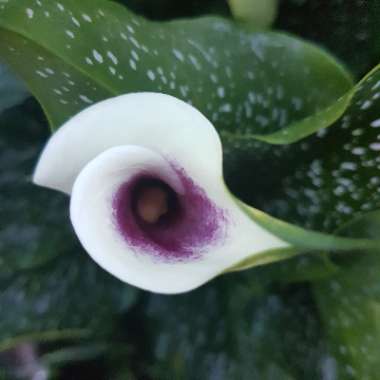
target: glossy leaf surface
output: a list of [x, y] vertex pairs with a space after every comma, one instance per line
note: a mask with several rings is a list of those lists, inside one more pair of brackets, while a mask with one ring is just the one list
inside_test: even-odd
[[[31, 0], [9, 1], [0, 8], [0, 44], [1, 54], [18, 74], [22, 76], [43, 106], [54, 128], [82, 109], [96, 101], [122, 93], [138, 91], [158, 91], [170, 94], [190, 102], [204, 113], [221, 130], [227, 130], [232, 133], [252, 131], [256, 133], [278, 129], [309, 115], [337, 98], [350, 88], [351, 83], [348, 75], [341, 66], [322, 50], [310, 44], [284, 34], [248, 32], [233, 23], [221, 18], [211, 17], [158, 24], [147, 21], [130, 13], [127, 9], [111, 2], [99, 0], [77, 2], [70, 0], [37, 3]], [[56, 28], [58, 19], [60, 27]]]

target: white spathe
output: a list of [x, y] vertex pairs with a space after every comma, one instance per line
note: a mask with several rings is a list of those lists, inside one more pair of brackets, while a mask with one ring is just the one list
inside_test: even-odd
[[[77, 115], [60, 128], [52, 137], [43, 151], [35, 172], [34, 180], [36, 184], [71, 194], [70, 214], [74, 228], [84, 248], [99, 265], [118, 278], [128, 283], [153, 292], [171, 294], [189, 291], [201, 285], [249, 256], [273, 249], [289, 247], [289, 244], [270, 233], [248, 218], [235, 202], [224, 185], [222, 174], [222, 150], [219, 136], [210, 122], [195, 108], [171, 96], [154, 93], [137, 93], [125, 95], [95, 104]], [[206, 245], [199, 258], [180, 261], [165, 261], [143, 252], [143, 248], [129, 245], [115, 225], [112, 202], [114, 196], [119, 187], [141, 171], [160, 172], [160, 177], [178, 193], [182, 193], [181, 183], [172, 167], [172, 163], [183, 169], [187, 176], [206, 193], [207, 197], [219, 208], [227, 212], [225, 235], [222, 240]]]
[[44, 149], [35, 171], [33, 179], [34, 183], [70, 194], [75, 180], [83, 167], [100, 153], [115, 146], [132, 145], [143, 146], [159, 153], [164, 156], [169, 156], [180, 164], [191, 178], [201, 175], [202, 177], [211, 176], [208, 181], [213, 184], [217, 178], [222, 178], [222, 146], [217, 133], [212, 125], [198, 110], [184, 102], [167, 95], [155, 93], [134, 93], [113, 98], [100, 102], [82, 111], [66, 123], [53, 135]]

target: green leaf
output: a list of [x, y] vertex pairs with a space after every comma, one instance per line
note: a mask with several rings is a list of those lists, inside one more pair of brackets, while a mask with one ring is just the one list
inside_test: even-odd
[[246, 258], [232, 267], [227, 269], [225, 272], [244, 270], [248, 269], [252, 267], [289, 259], [301, 254], [309, 253], [314, 253], [319, 251], [336, 252], [349, 252], [354, 250], [361, 251], [370, 251], [378, 252], [380, 245], [380, 239], [376, 236], [370, 239], [363, 238], [363, 236], [359, 236], [355, 238], [344, 237], [333, 234], [328, 234], [304, 229], [297, 226], [272, 217], [258, 210], [248, 206], [236, 199], [237, 204], [247, 216], [266, 230], [283, 240], [289, 243], [291, 247], [275, 249], [254, 254]]
[[[318, 133], [291, 145], [277, 146], [270, 145], [266, 150], [261, 143], [253, 143], [250, 149], [233, 148], [228, 148], [228, 158], [233, 157], [226, 165], [227, 182], [232, 192], [246, 203], [269, 214], [307, 228], [332, 233], [340, 226], [350, 220], [367, 212], [380, 208], [380, 195], [378, 188], [380, 182], [379, 159], [380, 142], [379, 138], [380, 114], [380, 73], [377, 67], [360, 83], [349, 106], [339, 120], [328, 128], [322, 129]], [[237, 166], [255, 169], [245, 171], [243, 176], [234, 175]]]
[[66, 248], [59, 251], [62, 257], [47, 265], [32, 271], [20, 272], [9, 278], [1, 281], [0, 303], [2, 312], [0, 334], [0, 351], [8, 348], [24, 340], [56, 340], [60, 339], [102, 336], [111, 332], [112, 325], [119, 315], [127, 310], [135, 300], [136, 291], [115, 279], [94, 264], [78, 246], [74, 248]]
[[293, 123], [285, 128], [273, 133], [265, 135], [252, 135], [250, 138], [276, 145], [284, 145], [293, 143], [311, 135], [324, 128], [329, 127], [342, 116], [349, 105], [354, 94], [354, 90], [351, 90], [326, 108], [313, 114], [298, 122]]
[[33, 93], [40, 101], [54, 129], [58, 127], [71, 116], [92, 103], [104, 98], [127, 92], [140, 91], [158, 91], [171, 94], [192, 103], [214, 122], [219, 130], [235, 134], [248, 132], [257, 133], [273, 131], [305, 117], [326, 106], [343, 94], [352, 86], [347, 72], [323, 50], [293, 37], [278, 33], [254, 33], [245, 31], [235, 24], [221, 18], [211, 17], [157, 24], [133, 15], [127, 9], [106, 0], [85, 0], [80, 2], [68, 0], [38, 4], [31, 0], [18, 0], [5, 3], [0, 11], [0, 54], [26, 82]]
[[[44, 124], [39, 121], [40, 115], [31, 114], [34, 108], [30, 101], [23, 105], [4, 112], [0, 117], [0, 160], [1, 164], [0, 183], [1, 190], [0, 195], [1, 208], [0, 213], [0, 277], [10, 276], [21, 270], [26, 270], [43, 265], [54, 259], [59, 254], [57, 250], [65, 241], [72, 241], [70, 228], [67, 223], [67, 200], [61, 196], [52, 197], [51, 192], [38, 190], [31, 182], [30, 178], [41, 144], [46, 135], [37, 129], [43, 128]], [[42, 216], [41, 205], [49, 205], [44, 208], [44, 215]]]
[[[329, 339], [331, 355], [337, 378], [345, 380], [351, 379], [376, 380], [380, 369], [378, 358], [380, 347], [380, 326], [379, 322], [380, 312], [380, 290], [379, 286], [380, 270], [380, 245], [378, 252], [354, 254], [348, 259], [338, 261], [342, 269], [337, 275], [330, 279], [313, 282], [314, 292]], [[341, 231], [350, 236], [356, 236], [365, 234], [369, 237], [377, 238], [380, 230], [380, 212], [378, 211], [358, 219], [346, 226]]]
[[[380, 66], [376, 66], [347, 96], [350, 100], [339, 113], [344, 116], [328, 129], [320, 130], [317, 135], [296, 144], [280, 148], [274, 147], [268, 153], [267, 157], [277, 157], [281, 161], [290, 156], [291, 160], [284, 162], [288, 167], [281, 171], [277, 166], [270, 179], [273, 183], [270, 190], [263, 189], [263, 184], [256, 181], [254, 191], [262, 196], [262, 208], [270, 213], [308, 227], [307, 230], [272, 217], [265, 213], [237, 201], [250, 218], [263, 227], [291, 244], [293, 248], [268, 252], [250, 257], [229, 270], [239, 270], [266, 263], [290, 258], [301, 253], [316, 251], [341, 251], [366, 250], [377, 251], [380, 246], [378, 235], [366, 240], [361, 236], [350, 238], [337, 236], [333, 230], [344, 223], [368, 212], [380, 208], [380, 198], [378, 188], [380, 181], [380, 160], [378, 156], [380, 149], [380, 138], [377, 130], [380, 126]], [[311, 231], [310, 228], [327, 231], [329, 234]], [[270, 169], [262, 163], [256, 163], [255, 167], [264, 166], [266, 171]], [[258, 175], [261, 181], [265, 181], [265, 176]], [[277, 200], [274, 191], [281, 194]]]
[[[368, 254], [364, 253], [336, 258], [339, 268], [326, 279], [313, 281], [313, 293], [317, 299], [316, 306], [306, 284], [297, 286], [276, 288], [268, 277], [277, 265], [264, 268], [256, 268], [245, 275], [229, 275], [188, 295], [169, 298], [151, 296], [148, 305], [149, 324], [156, 333], [152, 334], [153, 344], [153, 359], [145, 365], [157, 377], [164, 373], [180, 379], [196, 379], [215, 372], [220, 379], [256, 377], [262, 379], [280, 378], [285, 379], [316, 379], [327, 378], [376, 380], [378, 375], [378, 329], [378, 312], [379, 288], [378, 253]], [[379, 213], [372, 213], [348, 226], [355, 232], [347, 234], [347, 229], [338, 232], [353, 238], [360, 237], [377, 238], [380, 225]], [[278, 271], [276, 281], [282, 281]], [[263, 292], [264, 287], [268, 293]]]
[[2, 190], [0, 194], [0, 307], [1, 313], [0, 336], [0, 351], [26, 340], [48, 340], [80, 338], [106, 334], [110, 331], [115, 320], [132, 305], [137, 295], [137, 291], [115, 279], [97, 266], [80, 247], [71, 230], [68, 215], [68, 200], [60, 195], [38, 189], [27, 180], [37, 157], [39, 149], [46, 137], [43, 126], [39, 121], [39, 115], [31, 116], [31, 112], [37, 107], [29, 102], [21, 107], [14, 108], [4, 113], [0, 120], [0, 161], [2, 169], [0, 175], [0, 186]]
[[152, 378], [165, 377], [190, 380], [207, 378], [228, 379], [261, 379], [265, 380], [280, 379], [322, 379], [321, 363], [324, 355], [324, 343], [320, 334], [320, 325], [312, 304], [308, 287], [272, 289], [262, 294], [257, 292], [255, 275], [257, 271], [244, 275], [228, 275], [191, 293], [175, 297], [150, 296], [142, 312], [147, 318], [146, 323], [148, 327], [145, 346], [152, 347], [152, 354], [145, 356], [144, 368]]
[[46, 366], [50, 368], [57, 368], [74, 362], [91, 360], [92, 359], [96, 359], [102, 354], [109, 348], [106, 344], [102, 343], [93, 343], [89, 344], [84, 344], [79, 346], [75, 346], [60, 348], [52, 352], [49, 352], [41, 356], [41, 362]]
[[240, 203], [242, 210], [253, 220], [270, 232], [293, 245], [293, 246], [302, 250], [310, 251], [315, 250], [341, 251], [358, 250], [367, 250], [376, 251], [380, 246], [380, 240], [376, 237], [369, 239], [363, 239], [362, 237], [354, 238], [341, 237], [336, 235], [332, 235], [303, 229], [297, 226], [293, 225], [272, 217], [258, 210], [252, 208]]
[[357, 85], [336, 101], [328, 106], [328, 107], [302, 120], [271, 134], [265, 135], [253, 135], [250, 137], [272, 144], [290, 144], [298, 141], [324, 128], [330, 127], [334, 123], [341, 117], [342, 117], [352, 103], [356, 100], [355, 96], [362, 86], [366, 86], [368, 78], [377, 83], [377, 80], [380, 80], [380, 65], [378, 65], [360, 81]]

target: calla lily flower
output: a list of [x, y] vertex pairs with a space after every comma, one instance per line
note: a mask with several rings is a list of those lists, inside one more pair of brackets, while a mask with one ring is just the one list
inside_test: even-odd
[[149, 291], [169, 294], [189, 291], [205, 283], [223, 272], [252, 266], [252, 258], [259, 257], [255, 265], [277, 260], [272, 252], [292, 249], [291, 238], [300, 245], [313, 240], [327, 249], [332, 243], [331, 237], [325, 239], [316, 233], [308, 240], [301, 230], [263, 217], [258, 210], [252, 209], [238, 201], [230, 194], [223, 181], [221, 141], [214, 127], [198, 110], [186, 103], [168, 95], [153, 93], [136, 93], [105, 100], [86, 109], [71, 119], [53, 135], [42, 153], [34, 175], [34, 183], [71, 194], [70, 216], [75, 231], [84, 248], [99, 265], [120, 280]]
[[171, 96], [154, 93], [136, 93], [113, 98], [93, 105], [72, 118], [53, 135], [43, 151], [34, 174], [34, 183], [67, 193], [71, 195], [70, 214], [75, 231], [84, 248], [99, 265], [122, 281], [150, 291], [162, 293], [176, 293], [188, 291], [201, 285], [254, 253], [286, 247], [290, 245], [251, 221], [234, 200], [224, 185], [222, 171], [222, 147], [219, 137], [212, 124], [195, 108]]

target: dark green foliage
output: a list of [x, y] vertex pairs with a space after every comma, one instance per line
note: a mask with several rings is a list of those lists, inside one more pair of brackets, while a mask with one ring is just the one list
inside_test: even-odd
[[101, 336], [112, 329], [112, 324], [120, 313], [126, 311], [136, 298], [136, 290], [118, 281], [99, 268], [82, 250], [73, 233], [68, 218], [68, 200], [65, 196], [38, 188], [30, 183], [30, 177], [38, 154], [47, 136], [46, 125], [35, 102], [28, 101], [28, 103], [8, 111], [0, 117], [0, 144], [1, 148], [0, 163], [1, 168], [0, 177], [1, 190], [0, 197], [0, 304], [1, 312], [0, 335], [0, 349], [10, 346], [22, 336], [32, 335], [34, 339], [41, 340], [76, 337]]
[[[62, 195], [34, 187], [29, 180], [38, 155], [48, 137], [48, 125], [35, 101], [29, 101], [2, 114], [0, 122], [0, 348], [10, 347], [26, 337], [38, 340], [54, 340], [53, 345], [43, 345], [42, 350], [57, 379], [80, 378], [123, 380], [209, 379], [228, 380], [262, 379], [301, 380], [344, 379], [377, 380], [379, 371], [379, 275], [378, 255], [369, 253], [330, 257], [318, 254], [222, 277], [189, 294], [167, 297], [140, 292], [112, 278], [93, 263], [77, 242], [68, 220], [68, 199]], [[221, 132], [224, 144], [226, 181], [233, 192], [252, 205], [271, 214], [303, 226], [334, 233], [344, 223], [379, 208], [380, 79], [377, 73], [367, 78], [342, 116], [332, 126], [292, 145], [274, 146], [251, 138], [251, 133], [268, 133], [285, 127], [330, 104], [349, 89], [351, 83], [344, 70], [323, 52], [308, 44], [280, 34], [247, 32], [227, 21], [215, 17], [157, 25], [143, 20], [136, 41], [150, 49], [157, 48], [158, 55], [141, 53], [130, 39], [123, 45], [115, 38], [112, 50], [129, 80], [114, 79], [112, 59], [99, 36], [109, 38], [116, 30], [119, 34], [135, 16], [109, 4], [116, 14], [96, 24], [79, 32], [70, 17], [64, 19], [53, 1], [42, 1], [60, 21], [29, 23], [24, 7], [30, 4], [38, 17], [35, 1], [15, 0], [24, 10], [1, 20], [0, 43], [0, 52], [26, 80], [43, 105], [55, 127], [92, 101], [127, 91], [150, 90], [169, 92], [192, 102], [211, 118]], [[337, 54], [357, 75], [361, 75], [378, 63], [380, 52], [379, 26], [380, 10], [377, 1], [350, 1], [282, 0], [276, 27], [316, 41]], [[162, 20], [212, 13], [230, 16], [225, 1], [218, 1], [126, 0], [121, 2], [151, 19]], [[348, 236], [378, 237], [379, 224], [375, 213], [339, 231]], [[197, 56], [183, 41], [189, 34], [204, 49], [215, 48], [212, 58], [223, 67], [214, 68], [201, 52]], [[63, 1], [74, 13], [87, 7], [94, 19], [98, 1]], [[253, 41], [261, 44], [268, 59], [264, 62], [241, 47]], [[107, 65], [86, 65], [85, 56], [97, 63], [88, 43], [107, 59]], [[175, 90], [161, 78], [158, 65], [168, 73], [176, 69]], [[70, 362], [80, 360], [82, 352], [93, 353], [81, 364], [70, 366]], [[61, 347], [58, 338], [69, 339], [75, 348]], [[131, 66], [132, 50], [139, 55], [137, 70]], [[193, 54], [203, 66], [199, 72], [188, 55]], [[269, 64], [278, 59], [287, 75]], [[172, 53], [175, 47], [186, 57], [183, 61]], [[248, 79], [251, 71], [260, 74], [252, 84]], [[66, 28], [76, 33], [76, 39], [62, 33]], [[233, 112], [224, 112], [222, 107], [229, 101]], [[167, 43], [159, 42], [158, 32], [168, 38]], [[223, 56], [226, 45], [234, 53], [230, 56]], [[306, 63], [312, 75], [300, 71]], [[221, 81], [207, 80], [213, 72]], [[231, 74], [220, 71], [230, 64]], [[294, 56], [293, 43], [301, 49]], [[155, 80], [149, 79], [148, 70], [153, 72]], [[17, 54], [4, 49], [17, 48]], [[92, 345], [102, 349], [91, 351]], [[280, 40], [282, 48], [274, 47]], [[286, 111], [285, 122], [280, 116]]]

